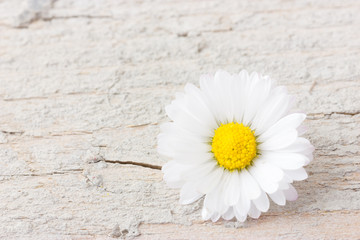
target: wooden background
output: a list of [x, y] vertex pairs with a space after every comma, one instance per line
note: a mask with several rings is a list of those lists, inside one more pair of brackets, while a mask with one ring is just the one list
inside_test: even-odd
[[[228, 0], [188, 1], [173, 0], [165, 1], [69, 0], [0, 0], [0, 239], [101, 239], [112, 238], [165, 239], [360, 239], [360, 1], [341, 0], [294, 1], [286, 0], [232, 1]], [[219, 68], [238, 73], [242, 68], [267, 74], [289, 89], [298, 99], [297, 108], [309, 114], [305, 124], [310, 128], [306, 135], [316, 147], [314, 161], [306, 168], [309, 174], [308, 180], [295, 183], [300, 199], [283, 207], [271, 206], [271, 210], [256, 220], [250, 220], [243, 224], [234, 221], [213, 223], [201, 221], [200, 212], [202, 201], [186, 206], [178, 204], [179, 192], [168, 188], [162, 181], [161, 170], [150, 168], [147, 164], [162, 166], [165, 160], [160, 158], [156, 151], [156, 136], [161, 122], [167, 121], [163, 108], [188, 81], [197, 85], [200, 74], [215, 71]]]

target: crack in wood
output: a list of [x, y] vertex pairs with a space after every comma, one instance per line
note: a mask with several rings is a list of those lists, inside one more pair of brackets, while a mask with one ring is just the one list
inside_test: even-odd
[[326, 115], [330, 115], [330, 116], [334, 114], [345, 115], [354, 116], [360, 114], [360, 111], [355, 111], [357, 112], [332, 112], [328, 114], [324, 114]]
[[42, 17], [41, 20], [46, 21], [50, 21], [58, 19], [74, 19], [78, 18], [93, 19], [111, 19], [114, 17], [107, 15], [101, 15], [97, 16], [91, 15], [71, 15], [69, 16], [58, 16], [46, 17]]
[[309, 120], [316, 120], [323, 119], [325, 117], [332, 117], [334, 114], [348, 116], [355, 116], [360, 114], [360, 111], [350, 112], [332, 111], [334, 112], [326, 113], [308, 113], [307, 115], [313, 118], [306, 118]]
[[158, 123], [156, 122], [153, 123], [149, 122], [151, 123], [146, 123], [135, 125], [129, 125], [125, 127], [128, 128], [133, 128], [142, 127], [150, 125], [158, 125]]
[[99, 160], [107, 163], [112, 163], [114, 164], [119, 163], [117, 164], [131, 165], [140, 166], [146, 168], [154, 169], [159, 170], [161, 170], [162, 166], [150, 164], [137, 162], [129, 161], [112, 160], [108, 160], [104, 159], [105, 160]]
[[13, 135], [20, 136], [24, 134], [24, 131], [7, 131], [1, 130], [0, 132], [5, 133], [3, 134]]
[[41, 173], [35, 174], [37, 173], [21, 174], [16, 174], [0, 175], [0, 177], [25, 177], [30, 176], [28, 177], [37, 176], [46, 176], [57, 175], [61, 175], [73, 172], [80, 172], [84, 170], [82, 169], [68, 169], [70, 170], [61, 171], [57, 171], [45, 173]]

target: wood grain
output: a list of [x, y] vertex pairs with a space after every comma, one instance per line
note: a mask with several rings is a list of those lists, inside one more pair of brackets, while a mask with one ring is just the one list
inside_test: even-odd
[[[235, 1], [228, 0], [190, 1], [150, 1], [0, 0], [0, 239], [104, 239], [108, 238], [169, 239], [360, 239], [360, 40], [360, 2], [348, 0], [290, 1], [285, 0]], [[168, 188], [162, 180], [160, 168], [166, 161], [156, 154], [156, 137], [161, 123], [167, 121], [164, 108], [188, 82], [197, 84], [201, 74], [223, 69], [238, 73], [242, 68], [263, 73], [275, 79], [297, 98], [296, 109], [308, 113], [306, 137], [315, 145], [314, 161], [306, 168], [309, 174], [308, 180], [295, 183], [300, 199], [283, 207], [272, 205], [270, 211], [256, 220], [250, 220], [243, 224], [232, 221], [202, 222], [200, 214], [202, 200], [184, 207], [178, 203], [179, 191]]]

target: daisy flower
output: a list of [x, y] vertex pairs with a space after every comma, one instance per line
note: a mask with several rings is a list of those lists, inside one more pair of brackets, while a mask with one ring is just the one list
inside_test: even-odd
[[162, 167], [165, 182], [172, 188], [180, 188], [180, 204], [190, 204], [204, 196], [202, 215], [204, 220], [210, 219], [215, 222], [221, 217], [227, 221], [235, 217], [239, 221], [245, 221], [247, 217], [258, 218], [262, 212], [267, 212], [269, 208], [269, 198], [278, 205], [285, 205], [286, 200], [293, 201], [297, 199], [298, 195], [291, 182], [307, 179], [307, 174], [303, 167], [311, 161], [314, 148], [309, 141], [301, 136], [304, 132], [304, 128], [300, 126], [306, 117], [304, 113], [289, 113], [295, 99], [288, 94], [285, 87], [276, 85], [268, 76], [262, 76], [255, 72], [249, 74], [244, 70], [237, 74], [230, 74], [224, 71], [217, 71], [215, 75], [205, 75], [200, 78], [200, 89], [192, 84], [185, 85], [184, 92], [176, 94], [176, 98], [166, 108], [166, 113], [172, 121], [161, 125], [161, 132], [158, 137], [158, 153], [172, 159]]

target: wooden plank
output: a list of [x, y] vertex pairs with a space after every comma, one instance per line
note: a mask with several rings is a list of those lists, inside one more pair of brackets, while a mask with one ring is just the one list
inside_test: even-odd
[[[360, 31], [360, 2], [348, 0], [317, 1], [310, 3], [302, 1], [195, 1], [121, 1], [109, 0], [98, 3], [94, 1], [53, 0], [0, 0], [0, 212], [0, 238], [54, 239], [136, 238], [145, 239], [360, 239], [359, 223], [360, 215], [360, 104]], [[203, 199], [186, 207], [178, 203], [179, 191], [168, 188], [162, 180], [160, 168], [167, 160], [158, 156], [156, 149], [156, 138], [161, 123], [167, 121], [164, 108], [188, 81], [197, 85], [200, 74], [215, 71], [221, 68], [235, 73], [244, 68], [266, 73], [283, 85], [298, 99], [296, 108], [308, 113], [306, 137], [315, 145], [314, 161], [306, 168], [310, 177], [305, 181], [295, 183], [300, 199], [283, 207], [272, 205], [270, 211], [256, 220], [250, 220], [243, 224], [232, 221], [203, 222], [200, 213]]]

